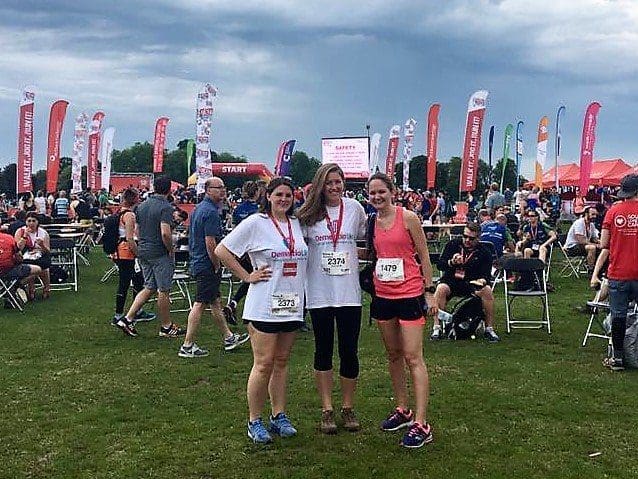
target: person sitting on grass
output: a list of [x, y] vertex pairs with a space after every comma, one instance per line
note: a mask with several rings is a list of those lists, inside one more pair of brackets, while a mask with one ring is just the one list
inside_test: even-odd
[[[490, 342], [494, 343], [500, 340], [493, 327], [494, 319], [494, 296], [489, 283], [491, 279], [492, 255], [484, 246], [479, 243], [480, 229], [476, 223], [469, 223], [465, 226], [462, 239], [452, 239], [446, 245], [437, 264], [438, 269], [443, 273], [435, 292], [435, 300], [439, 310], [444, 310], [450, 298], [454, 296], [465, 296], [476, 295], [481, 299], [485, 316], [485, 328], [484, 337]], [[435, 315], [431, 340], [438, 340], [442, 338], [442, 329], [438, 315]]]

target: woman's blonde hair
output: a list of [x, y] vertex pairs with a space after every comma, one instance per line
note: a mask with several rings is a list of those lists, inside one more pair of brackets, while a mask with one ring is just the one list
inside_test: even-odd
[[326, 180], [329, 174], [334, 172], [338, 173], [345, 184], [345, 176], [343, 171], [340, 166], [335, 163], [325, 163], [319, 167], [313, 178], [310, 190], [303, 204], [297, 212], [297, 216], [301, 224], [305, 226], [311, 226], [324, 219], [327, 213], [326, 206], [325, 196], [323, 191]]

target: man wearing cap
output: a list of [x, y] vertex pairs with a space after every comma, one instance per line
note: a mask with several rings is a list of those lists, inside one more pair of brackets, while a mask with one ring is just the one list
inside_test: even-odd
[[632, 301], [638, 301], [638, 175], [631, 174], [624, 177], [621, 182], [621, 187], [617, 196], [625, 201], [614, 204], [607, 212], [603, 223], [600, 242], [602, 248], [609, 248], [610, 253], [608, 272], [610, 307], [612, 322], [612, 334], [613, 356], [607, 359], [605, 363], [613, 372], [623, 370], [624, 343], [628, 303]]

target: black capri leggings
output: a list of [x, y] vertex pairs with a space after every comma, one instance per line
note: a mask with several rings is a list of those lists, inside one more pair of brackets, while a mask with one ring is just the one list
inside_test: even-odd
[[141, 271], [135, 272], [135, 259], [118, 259], [114, 261], [117, 264], [119, 272], [119, 282], [116, 297], [116, 314], [123, 314], [128, 290], [132, 281], [134, 294], [136, 294], [143, 289], [143, 276]]
[[340, 376], [349, 379], [356, 379], [359, 374], [358, 341], [361, 323], [362, 306], [345, 306], [341, 307], [328, 307], [309, 310], [311, 317], [315, 341], [314, 368], [318, 371], [327, 371], [332, 369], [332, 360], [333, 354], [335, 321], [337, 326], [338, 348], [340, 360]]

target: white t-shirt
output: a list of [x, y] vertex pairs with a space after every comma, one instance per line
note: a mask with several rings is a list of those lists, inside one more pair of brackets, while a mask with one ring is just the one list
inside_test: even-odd
[[[270, 280], [250, 284], [243, 311], [243, 319], [256, 321], [273, 322], [303, 321], [304, 293], [308, 255], [308, 251], [299, 222], [295, 217], [290, 219], [294, 241], [294, 250], [292, 255], [269, 216], [262, 214], [253, 214], [245, 219], [220, 242], [238, 258], [248, 252], [253, 268], [257, 268], [267, 264], [273, 274]], [[279, 226], [284, 235], [288, 237], [288, 222], [279, 222]]]
[[[359, 283], [359, 265], [356, 246], [356, 240], [365, 238], [366, 230], [366, 214], [359, 202], [350, 198], [343, 198], [344, 211], [341, 229], [335, 251], [327, 220], [323, 220], [311, 226], [303, 228], [309, 251], [306, 290], [307, 308], [312, 309], [328, 307], [353, 306], [361, 306], [361, 293]], [[327, 208], [333, 231], [336, 235], [340, 206]], [[338, 261], [346, 259], [345, 266]]]
[[46, 199], [43, 197], [37, 197], [33, 199], [36, 206], [36, 211], [38, 214], [45, 215], [46, 213]]
[[584, 218], [578, 218], [572, 225], [568, 231], [565, 243], [565, 248], [567, 249], [577, 245], [578, 241], [575, 234], [583, 235], [588, 241], [599, 241], [599, 236], [598, 231], [595, 226], [592, 222], [590, 222], [588, 232], [586, 227]]

